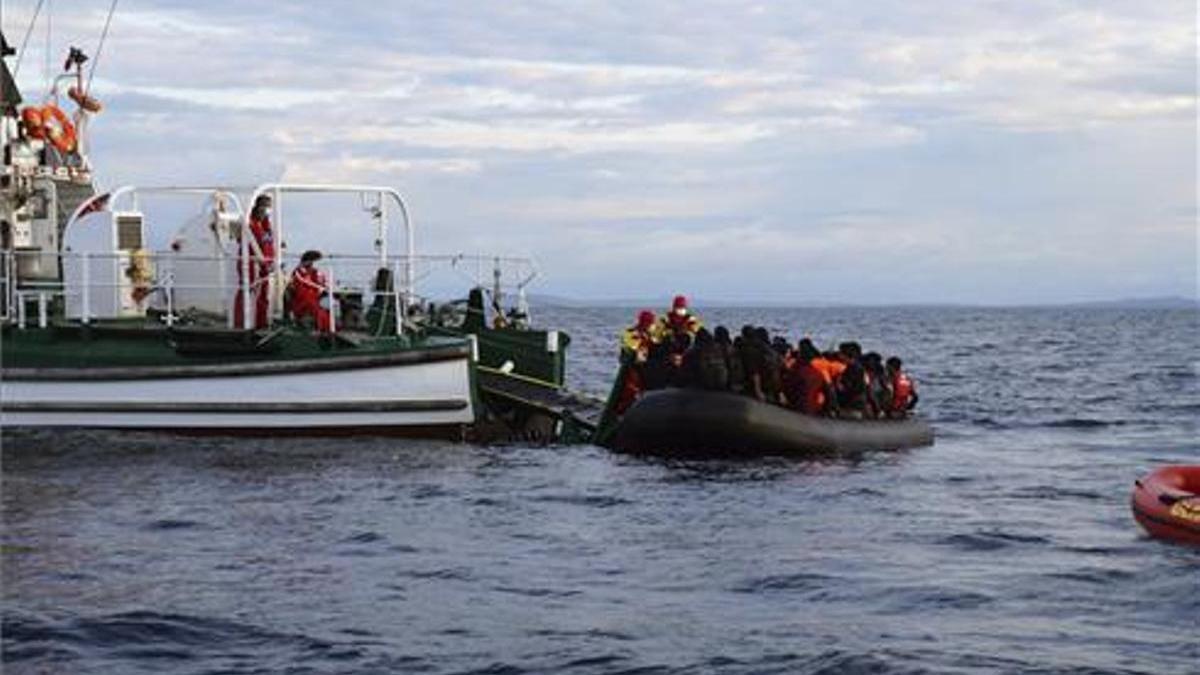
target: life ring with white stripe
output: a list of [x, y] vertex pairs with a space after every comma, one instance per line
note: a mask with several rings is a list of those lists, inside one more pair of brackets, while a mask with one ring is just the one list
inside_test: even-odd
[[43, 136], [62, 153], [71, 153], [77, 148], [77, 133], [73, 124], [65, 113], [54, 103], [44, 105], [41, 109]]

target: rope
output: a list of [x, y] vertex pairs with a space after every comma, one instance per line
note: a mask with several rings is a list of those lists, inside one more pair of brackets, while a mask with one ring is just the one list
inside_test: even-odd
[[32, 17], [28, 26], [21, 44], [20, 50], [17, 56], [17, 61], [14, 67], [13, 75], [14, 81], [19, 73], [23, 57], [26, 51], [26, 47], [30, 38], [32, 32], [45, 0], [39, 0], [36, 6]]
[[91, 91], [92, 80], [104, 46], [118, 1], [119, 0], [113, 0], [111, 4], [97, 48], [92, 60], [92, 65], [90, 69], [86, 86], [83, 92], [87, 93]]

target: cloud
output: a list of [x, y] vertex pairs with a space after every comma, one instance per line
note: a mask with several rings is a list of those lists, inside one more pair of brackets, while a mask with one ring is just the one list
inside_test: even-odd
[[[1037, 290], [1075, 298], [1129, 278], [1131, 288], [1166, 293], [1196, 293], [1196, 9], [1192, 2], [953, 3], [888, 0], [858, 5], [827, 1], [753, 5], [735, 2], [531, 2], [460, 5], [424, 0], [396, 8], [369, 2], [251, 4], [217, 0], [200, 11], [164, 1], [148, 0], [118, 11], [100, 66], [95, 90], [110, 106], [93, 124], [96, 166], [116, 180], [248, 182], [273, 179], [394, 183], [412, 195], [429, 246], [510, 246], [553, 258], [546, 266], [562, 293], [654, 294], [656, 279], [739, 266], [707, 295], [752, 295], [786, 278], [814, 293], [936, 299], [961, 286], [982, 299], [1001, 300], [1026, 294], [1011, 278], [1062, 278]], [[68, 44], [94, 45], [108, 3], [89, 0], [55, 20], [55, 57]], [[43, 62], [35, 39], [20, 76], [28, 97], [37, 97]], [[887, 250], [907, 282], [855, 266]], [[3, 19], [7, 35], [22, 34], [33, 3], [20, 3]]]

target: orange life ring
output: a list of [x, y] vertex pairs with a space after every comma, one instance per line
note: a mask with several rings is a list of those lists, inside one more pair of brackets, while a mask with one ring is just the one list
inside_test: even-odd
[[73, 85], [68, 90], [68, 97], [78, 105], [83, 110], [93, 114], [98, 113], [102, 110], [103, 106], [99, 100], [85, 93], [78, 87]]
[[55, 105], [51, 103], [42, 107], [41, 111], [46, 138], [62, 153], [69, 153], [75, 151], [77, 144], [77, 139], [75, 127], [65, 113]]
[[33, 139], [45, 139], [45, 130], [43, 116], [40, 108], [35, 106], [24, 108], [21, 113], [21, 118], [28, 136]]

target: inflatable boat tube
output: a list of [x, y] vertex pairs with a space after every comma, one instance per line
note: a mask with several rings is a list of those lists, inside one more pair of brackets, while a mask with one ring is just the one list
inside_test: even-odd
[[930, 425], [919, 417], [896, 420], [841, 420], [809, 416], [737, 394], [689, 389], [664, 389], [650, 392], [641, 397], [622, 417], [612, 435], [611, 447], [620, 452], [680, 456], [710, 456], [816, 455], [879, 450], [891, 450], [931, 445], [935, 436]]
[[1173, 465], [1161, 467], [1136, 482], [1131, 499], [1131, 506], [1135, 520], [1152, 536], [1176, 542], [1200, 546], [1200, 465]]

